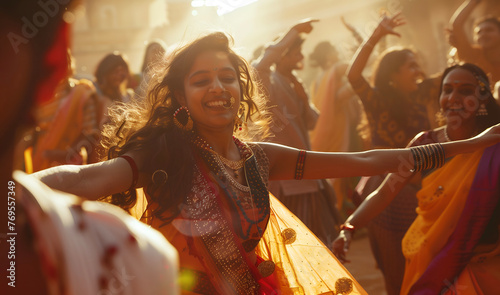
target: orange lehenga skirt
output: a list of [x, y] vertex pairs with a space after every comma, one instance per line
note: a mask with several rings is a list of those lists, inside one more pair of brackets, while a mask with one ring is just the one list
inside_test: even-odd
[[[271, 209], [269, 223], [262, 239], [256, 249], [256, 253], [259, 258], [273, 261], [276, 267], [273, 276], [274, 283], [278, 285], [274, 294], [368, 294], [335, 257], [327, 247], [295, 216], [270, 193], [270, 205]], [[190, 265], [194, 258], [188, 254], [189, 250], [185, 248], [188, 244], [169, 241], [179, 250], [180, 265]], [[147, 206], [147, 201], [142, 189], [138, 189], [138, 203], [131, 213], [139, 220]], [[169, 226], [157, 229], [167, 237], [172, 234], [169, 230]], [[183, 294], [195, 294], [184, 291]], [[190, 279], [182, 276], [181, 280]]]

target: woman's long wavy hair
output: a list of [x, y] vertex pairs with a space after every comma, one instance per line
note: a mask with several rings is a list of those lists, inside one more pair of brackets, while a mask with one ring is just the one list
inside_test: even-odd
[[407, 60], [410, 55], [416, 55], [414, 51], [407, 48], [397, 47], [393, 47], [386, 50], [375, 63], [373, 74], [373, 85], [381, 94], [380, 99], [387, 108], [391, 116], [397, 120], [397, 122], [403, 126], [407, 125], [406, 120], [408, 117], [406, 113], [408, 109], [405, 105], [406, 103], [403, 96], [391, 83], [391, 81], [393, 74], [397, 73]]
[[[269, 116], [265, 106], [265, 99], [254, 79], [254, 74], [246, 61], [231, 49], [232, 39], [219, 31], [200, 38], [180, 48], [162, 65], [163, 72], [160, 76], [157, 71], [152, 77], [145, 100], [136, 100], [131, 103], [115, 105], [110, 111], [111, 123], [104, 127], [102, 144], [108, 151], [108, 159], [114, 158], [129, 152], [137, 152], [142, 158], [140, 171], [149, 175], [162, 170], [168, 175], [167, 179], [153, 179], [145, 188], [150, 203], [154, 203], [153, 217], [159, 218], [166, 223], [170, 222], [179, 214], [186, 199], [191, 190], [194, 170], [194, 161], [191, 140], [195, 133], [196, 125], [192, 132], [183, 131], [173, 123], [173, 115], [180, 105], [174, 94], [184, 94], [184, 79], [189, 72], [197, 56], [208, 51], [221, 51], [227, 53], [230, 61], [237, 73], [241, 95], [241, 102], [245, 110], [241, 117], [243, 124], [242, 131], [235, 126], [234, 135], [243, 141], [260, 140], [269, 135]], [[113, 195], [106, 200], [130, 212], [137, 200], [135, 189]]]
[[[461, 63], [459, 64], [453, 65], [444, 70], [441, 80], [439, 92], [439, 96], [440, 98], [443, 88], [443, 82], [447, 75], [453, 70], [458, 69], [462, 69], [467, 71], [471, 73], [475, 76], [478, 81], [484, 83], [484, 88], [483, 93], [479, 93], [483, 96], [484, 94], [485, 100], [484, 104], [488, 114], [485, 116], [476, 116], [476, 122], [479, 133], [492, 126], [496, 124], [500, 123], [500, 106], [496, 102], [491, 90], [491, 86], [487, 75], [481, 68], [473, 64], [469, 63]], [[442, 114], [438, 114], [438, 120], [440, 124], [446, 124], [446, 120]]]

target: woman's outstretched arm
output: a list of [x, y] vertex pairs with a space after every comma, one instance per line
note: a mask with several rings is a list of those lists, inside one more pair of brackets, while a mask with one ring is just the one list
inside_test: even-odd
[[[106, 161], [88, 165], [64, 165], [51, 168], [34, 173], [33, 176], [39, 179], [51, 188], [59, 190], [92, 200], [96, 200], [101, 197], [125, 191], [129, 189], [133, 182], [134, 172], [128, 161], [120, 157]], [[145, 177], [141, 175], [139, 181], [135, 187], [143, 187]]]
[[[388, 173], [397, 173], [401, 172], [406, 173], [415, 167], [413, 156], [410, 148], [402, 149], [371, 150], [362, 152], [342, 153], [306, 152], [302, 176], [305, 179], [319, 179], [377, 175]], [[296, 169], [299, 152], [297, 149], [270, 143], [260, 143], [269, 158], [270, 164], [270, 180], [293, 179], [296, 173]], [[468, 153], [494, 144], [500, 142], [500, 123], [486, 130], [476, 137], [464, 140], [442, 143], [442, 146], [446, 157], [451, 157], [463, 153]]]

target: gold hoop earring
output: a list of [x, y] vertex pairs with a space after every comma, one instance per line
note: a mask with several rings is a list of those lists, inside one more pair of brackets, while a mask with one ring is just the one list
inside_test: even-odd
[[[191, 131], [193, 127], [193, 122], [190, 115], [189, 110], [184, 106], [180, 106], [175, 112], [173, 116], [173, 123], [180, 129], [184, 131]], [[182, 124], [177, 117], [177, 115], [179, 115], [181, 111], [184, 111], [187, 118], [185, 124]]]

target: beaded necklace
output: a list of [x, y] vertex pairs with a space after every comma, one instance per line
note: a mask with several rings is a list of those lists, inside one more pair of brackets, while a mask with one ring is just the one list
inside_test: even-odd
[[[447, 125], [443, 128], [444, 134], [444, 136], [447, 142], [448, 140], [448, 142], [452, 141], [449, 136], [447, 130], [447, 126], [449, 125]], [[468, 137], [469, 138], [474, 136], [478, 134], [477, 130], [476, 132], [475, 132]]]
[[[244, 166], [246, 173], [246, 179], [249, 186], [244, 186], [234, 179], [227, 171], [217, 155], [209, 144], [199, 136], [195, 136], [192, 141], [200, 150], [202, 157], [208, 165], [210, 170], [213, 171], [220, 180], [219, 183], [233, 201], [244, 218], [250, 225], [244, 231], [242, 228], [238, 231], [242, 239], [246, 240], [250, 238], [247, 245], [243, 244], [245, 249], [253, 249], [259, 241], [253, 240], [250, 236], [251, 229], [255, 226], [260, 237], [264, 232], [269, 214], [269, 201], [267, 188], [260, 177], [253, 152], [248, 146], [233, 136], [234, 141], [240, 151], [243, 161], [248, 161]], [[232, 187], [250, 195], [250, 199], [251, 207], [259, 210], [252, 212], [250, 217], [244, 208], [244, 204], [238, 193], [232, 189]], [[224, 185], [225, 181], [229, 182], [232, 186]]]
[[447, 126], [445, 126], [443, 130], [444, 130], [444, 136], [447, 142], [450, 142], [451, 140], [448, 135], [447, 130]]

